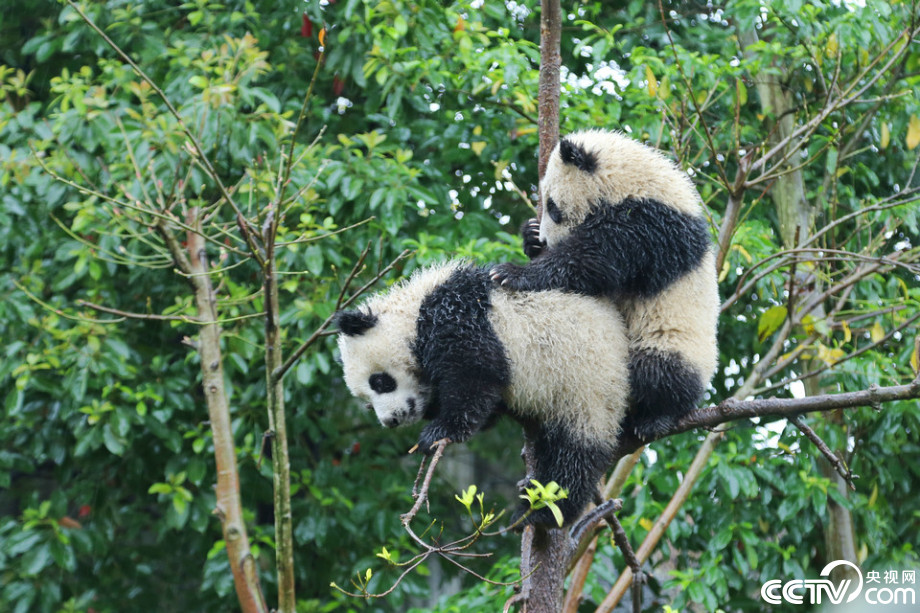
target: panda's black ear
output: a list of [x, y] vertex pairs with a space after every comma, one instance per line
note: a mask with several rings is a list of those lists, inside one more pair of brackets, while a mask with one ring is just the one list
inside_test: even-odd
[[377, 316], [370, 312], [354, 311], [342, 311], [337, 314], [335, 320], [340, 332], [348, 336], [358, 336], [374, 326], [377, 322]]
[[563, 139], [560, 143], [559, 148], [560, 157], [565, 164], [574, 166], [583, 172], [592, 173], [596, 170], [598, 161], [595, 153], [587, 151], [584, 147], [567, 139]]

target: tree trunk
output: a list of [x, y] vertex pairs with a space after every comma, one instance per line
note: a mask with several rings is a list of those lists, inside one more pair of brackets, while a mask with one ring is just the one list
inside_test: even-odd
[[[551, 152], [559, 138], [560, 75], [561, 63], [560, 43], [561, 39], [561, 15], [560, 0], [541, 0], [541, 40], [540, 47], [541, 59], [538, 90], [538, 130], [539, 140], [538, 163], [538, 176], [542, 181]], [[542, 198], [538, 210], [538, 218], [542, 213]]]
[[274, 250], [270, 249], [265, 262], [264, 287], [266, 300], [265, 313], [265, 338], [267, 393], [267, 404], [272, 453], [276, 567], [278, 578], [278, 612], [283, 613], [294, 613], [296, 608], [293, 553], [292, 516], [290, 493], [290, 466], [286, 428], [283, 381], [283, 377], [278, 374], [283, 362], [281, 347], [280, 316], [276, 263], [274, 257]]
[[[240, 497], [236, 450], [231, 424], [229, 401], [225, 390], [220, 343], [221, 334], [215, 296], [211, 281], [204, 239], [201, 233], [189, 231], [187, 235], [188, 265], [189, 278], [193, 286], [200, 325], [198, 345], [203, 390], [206, 400], [213, 440], [217, 475], [217, 504], [215, 512], [220, 519], [234, 583], [241, 608], [244, 613], [264, 613], [268, 611], [259, 582], [255, 561], [250, 549]], [[194, 209], [190, 216], [189, 226], [200, 229], [200, 219]], [[174, 256], [181, 251], [170, 234], [167, 241]]]
[[[522, 534], [521, 570], [524, 577], [524, 610], [528, 613], [560, 613], [562, 609], [565, 578], [568, 570], [570, 551], [570, 540], [566, 530], [527, 527]], [[539, 150], [538, 177], [542, 179], [552, 150], [559, 138], [559, 126], [561, 13], [560, 0], [541, 0], [541, 58], [538, 99], [538, 118]], [[528, 474], [532, 474], [532, 460], [533, 448], [529, 441], [525, 444], [524, 453]], [[542, 198], [537, 216], [543, 215]]]

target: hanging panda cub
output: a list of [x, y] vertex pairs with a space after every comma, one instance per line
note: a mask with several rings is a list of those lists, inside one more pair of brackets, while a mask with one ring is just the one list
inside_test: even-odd
[[[430, 419], [419, 436], [419, 448], [428, 453], [440, 438], [462, 443], [503, 413], [521, 421], [533, 443], [535, 464], [532, 477], [544, 484], [555, 481], [569, 492], [559, 505], [566, 525], [574, 521], [596, 494], [598, 481], [611, 461], [628, 400], [627, 342], [621, 316], [601, 299], [557, 291], [513, 292], [494, 286], [487, 270], [455, 261], [416, 272], [411, 278], [368, 300], [361, 309], [338, 314], [339, 346], [346, 384], [353, 394], [369, 403], [382, 425], [391, 428]], [[541, 509], [528, 516], [526, 523], [555, 525], [550, 509]]]
[[701, 200], [688, 176], [658, 152], [618, 132], [592, 130], [571, 134], [560, 141], [553, 151], [540, 187], [544, 203], [542, 221], [530, 220], [523, 228], [525, 251], [532, 261], [524, 266], [503, 264], [491, 269], [492, 279], [503, 287], [519, 291], [564, 290], [610, 298], [625, 318], [630, 345], [629, 377], [632, 399], [624, 429], [645, 440], [662, 435], [681, 417], [697, 406], [717, 366], [716, 328], [719, 306], [715, 259]]

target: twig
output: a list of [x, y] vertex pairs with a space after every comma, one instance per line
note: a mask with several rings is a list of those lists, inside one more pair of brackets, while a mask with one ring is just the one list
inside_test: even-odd
[[[693, 486], [705, 468], [713, 451], [724, 435], [724, 431], [719, 430], [709, 433], [697, 453], [692, 463], [662, 514], [654, 524], [640, 547], [636, 552], [635, 558], [640, 564], [646, 561], [688, 496]], [[627, 588], [631, 583], [633, 571], [628, 567], [622, 573], [613, 587], [597, 609], [597, 613], [609, 613], [621, 599]]]
[[264, 432], [262, 438], [260, 446], [260, 450], [258, 458], [256, 464], [257, 469], [261, 469], [261, 465], [269, 442], [274, 438], [275, 434], [273, 431], [269, 430]]
[[224, 185], [218, 173], [211, 162], [199, 140], [187, 126], [181, 115], [163, 91], [152, 78], [148, 76], [144, 70], [88, 16], [76, 2], [68, 0], [68, 4], [83, 20], [94, 31], [126, 62], [139, 77], [145, 81], [163, 102], [189, 141], [197, 157], [210, 178], [214, 181], [222, 197], [232, 208], [236, 216], [237, 223], [249, 246], [252, 257], [256, 259], [261, 267], [263, 263], [260, 251], [247, 230], [245, 218], [233, 199], [232, 195]]
[[832, 452], [827, 445], [810, 426], [807, 425], [800, 414], [789, 419], [820, 451], [837, 472], [846, 482], [851, 491], [856, 491], [854, 479], [859, 477], [854, 475], [840, 458]]
[[632, 573], [633, 609], [633, 613], [641, 613], [642, 607], [642, 587], [646, 579], [644, 574], [641, 569], [641, 564], [631, 546], [624, 529], [613, 512], [611, 512], [605, 518], [611, 526], [615, 543], [621, 551], [628, 566]]
[[721, 178], [723, 185], [727, 186], [730, 184], [724, 166], [715, 154], [719, 151], [712, 140], [711, 133], [704, 118], [702, 105], [698, 105], [695, 100], [695, 94], [693, 86], [686, 74], [677, 52], [676, 46], [672, 37], [670, 29], [668, 26], [663, 3], [659, 0], [658, 5], [664, 29], [679, 73], [689, 94], [688, 98], [693, 102], [693, 108], [696, 113], [709, 148], [713, 155], [712, 159]]
[[623, 503], [622, 499], [608, 499], [586, 513], [582, 517], [571, 529], [570, 534], [574, 543], [580, 542], [585, 536], [589, 532], [593, 531], [598, 525], [603, 520], [622, 509]]
[[[116, 315], [123, 319], [111, 321], [121, 321], [125, 318], [144, 320], [181, 322], [198, 326], [213, 323], [210, 321], [203, 321], [199, 318], [192, 317], [181, 315], [172, 316], [129, 312], [93, 303], [81, 299], [76, 301], [77, 305], [87, 307], [100, 312]], [[244, 315], [228, 318], [219, 318], [212, 322], [219, 324], [256, 318], [262, 315], [258, 313]], [[105, 321], [100, 320], [100, 323], [110, 323]]]
[[[410, 523], [414, 519], [421, 507], [421, 505], [427, 501], [429, 487], [435, 469], [443, 454], [444, 450], [449, 442], [449, 439], [441, 439], [436, 444], [436, 450], [432, 456], [426, 473], [422, 483], [422, 487], [418, 489], [414, 486], [413, 489], [413, 496], [415, 499], [415, 503], [408, 513], [401, 515], [401, 521], [404, 527], [408, 529]], [[424, 469], [425, 461], [421, 462], [419, 474]], [[427, 548], [429, 546], [416, 537], [414, 538]], [[416, 484], [418, 483], [418, 479], [416, 479]]]
[[569, 589], [566, 592], [563, 604], [562, 613], [577, 613], [578, 609], [583, 597], [584, 586], [589, 575], [592, 563], [597, 551], [598, 543], [598, 536], [594, 535], [590, 540], [582, 554], [577, 557], [577, 562], [570, 573]]
[[20, 283], [15, 279], [11, 282], [29, 298], [47, 311], [54, 313], [59, 316], [71, 320], [85, 323], [100, 324], [106, 324], [119, 323], [124, 321], [124, 317], [110, 320], [101, 320], [72, 315], [65, 312], [40, 299], [34, 294], [28, 290]]
[[780, 382], [770, 386], [756, 390], [756, 394], [763, 394], [786, 386], [791, 383], [816, 376], [824, 372], [833, 366], [837, 366], [876, 348], [888, 341], [896, 334], [907, 328], [920, 318], [920, 312], [887, 333], [880, 339], [869, 344], [853, 352], [830, 364], [826, 364], [816, 369], [795, 377], [785, 379]]

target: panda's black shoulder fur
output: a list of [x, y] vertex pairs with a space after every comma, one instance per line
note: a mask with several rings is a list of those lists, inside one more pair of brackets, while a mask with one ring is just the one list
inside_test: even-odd
[[472, 377], [505, 383], [510, 379], [510, 368], [501, 342], [495, 332], [489, 319], [492, 285], [486, 270], [473, 266], [465, 266], [458, 269], [446, 280], [425, 297], [420, 308], [417, 322], [417, 335], [413, 349], [421, 367], [427, 372], [436, 374], [446, 369], [461, 368]]
[[582, 255], [590, 262], [598, 258], [610, 263], [616, 263], [622, 277], [617, 279], [617, 270], [612, 270], [609, 264], [605, 280], [607, 289], [619, 288], [632, 295], [651, 296], [658, 294], [687, 273], [697, 268], [710, 247], [710, 237], [705, 218], [684, 213], [669, 205], [656, 200], [630, 198], [615, 206], [605, 202], [598, 203], [568, 241], [576, 251], [583, 245]]
[[486, 270], [473, 266], [463, 266], [454, 271], [446, 281], [440, 284], [423, 299], [416, 322], [416, 338], [413, 343], [412, 350], [419, 366], [421, 379], [433, 389], [432, 412], [438, 417], [423, 430], [418, 444], [425, 450], [442, 438], [449, 438], [456, 442], [465, 441], [476, 432], [488, 426], [502, 409], [502, 391], [510, 384], [511, 366], [503, 346], [490, 321], [492, 283]]
[[626, 295], [646, 297], [655, 296], [687, 273], [697, 268], [710, 247], [709, 231], [704, 217], [684, 213], [669, 205], [650, 199], [629, 198], [613, 206], [605, 201], [597, 202], [584, 221], [549, 251], [539, 256], [524, 267], [516, 267], [509, 287], [519, 291], [539, 291], [551, 289], [562, 289], [586, 295], [603, 295], [617, 297]]

